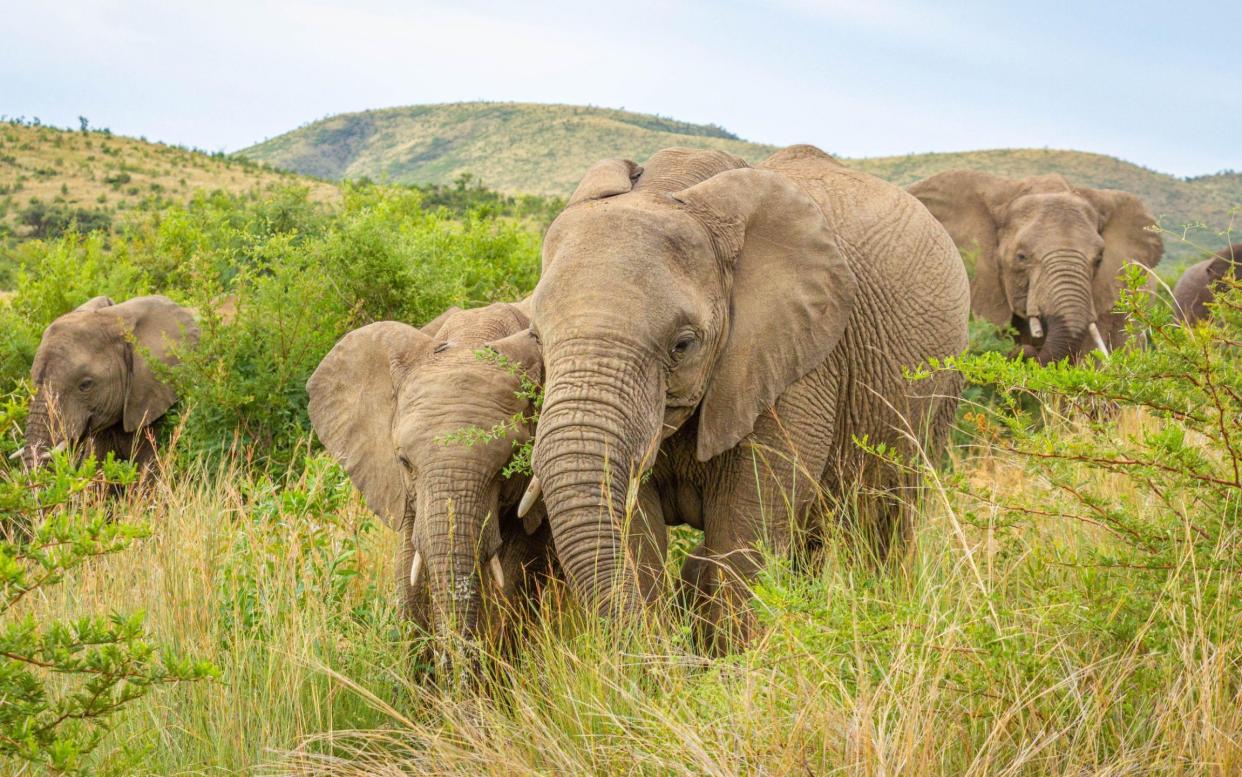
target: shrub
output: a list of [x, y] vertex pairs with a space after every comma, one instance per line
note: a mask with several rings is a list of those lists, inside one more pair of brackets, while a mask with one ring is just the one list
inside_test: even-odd
[[72, 207], [62, 202], [48, 204], [38, 200], [32, 200], [27, 207], [17, 211], [17, 224], [26, 228], [27, 237], [39, 239], [57, 238], [74, 228], [81, 232], [105, 231], [111, 228], [112, 217], [106, 210]]
[[[29, 241], [16, 248], [17, 282], [13, 299], [0, 305], [0, 384], [8, 391], [26, 376], [43, 329], [54, 319], [92, 296], [104, 293], [119, 301], [142, 293], [161, 293], [197, 309], [202, 319], [201, 345], [166, 375], [183, 399], [174, 413], [184, 436], [180, 450], [189, 456], [222, 456], [236, 444], [280, 468], [298, 459], [297, 451], [309, 436], [304, 383], [320, 360], [347, 331], [370, 321], [392, 319], [421, 324], [453, 305], [470, 307], [501, 299], [517, 299], [534, 287], [538, 266], [538, 235], [510, 218], [475, 213], [458, 222], [442, 210], [427, 210], [422, 193], [405, 187], [349, 186], [337, 213], [309, 200], [307, 188], [286, 188], [258, 198], [199, 192], [188, 205], [144, 213], [118, 234], [70, 232], [52, 241]], [[225, 294], [235, 298], [236, 317], [222, 322], [212, 309]]]
[[[213, 677], [219, 672], [209, 662], [192, 660], [149, 642], [142, 612], [114, 613], [107, 617], [80, 617], [58, 621], [38, 620], [24, 608], [23, 600], [49, 596], [55, 587], [93, 558], [119, 553], [149, 533], [147, 526], [113, 521], [99, 495], [110, 487], [131, 484], [136, 473], [132, 465], [90, 459], [75, 467], [64, 454], [57, 454], [51, 467], [30, 474], [12, 470], [0, 477], [0, 611], [4, 618], [0, 631], [0, 742], [0, 760], [22, 761], [61, 773], [94, 773], [91, 755], [109, 729], [109, 721], [117, 712], [162, 684]], [[6, 438], [22, 413], [20, 404], [11, 400], [0, 411], [0, 438]]]

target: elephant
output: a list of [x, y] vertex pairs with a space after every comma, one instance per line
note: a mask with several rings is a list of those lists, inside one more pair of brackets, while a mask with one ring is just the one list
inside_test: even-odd
[[153, 464], [155, 451], [153, 429], [177, 399], [174, 389], [158, 378], [148, 362], [149, 357], [169, 366], [177, 363], [176, 348], [196, 345], [200, 332], [192, 311], [161, 295], [136, 297], [118, 304], [106, 296], [98, 296], [54, 320], [44, 332], [33, 362], [32, 379], [36, 390], [29, 409], [25, 446], [19, 453], [27, 467], [43, 465], [57, 448], [84, 444], [83, 449], [101, 459], [110, 452], [119, 459], [135, 461], [143, 470]]
[[970, 302], [974, 314], [1002, 327], [1015, 326], [1023, 353], [1045, 364], [1099, 349], [1106, 354], [1123, 344], [1125, 316], [1113, 311], [1124, 281], [1118, 276], [1123, 266], [1134, 262], [1153, 269], [1163, 254], [1163, 243], [1151, 215], [1138, 197], [1124, 191], [1075, 187], [1058, 174], [1012, 179], [971, 171], [960, 170], [936, 174], [907, 188], [940, 220], [963, 252], [976, 252]]
[[1213, 256], [1186, 269], [1177, 282], [1173, 291], [1177, 318], [1188, 324], [1192, 324], [1206, 317], [1209, 313], [1207, 306], [1212, 303], [1226, 276], [1231, 275], [1234, 281], [1242, 281], [1242, 242], [1223, 248]]
[[[530, 393], [521, 391], [523, 377], [537, 384], [542, 370], [540, 351], [530, 332], [526, 304], [496, 303], [472, 310], [452, 308], [420, 328], [393, 321], [373, 323], [349, 333], [337, 343], [308, 380], [309, 413], [315, 431], [329, 453], [339, 460], [373, 512], [401, 535], [396, 568], [399, 607], [404, 617], [424, 628], [471, 639], [485, 635], [495, 623], [482, 591], [488, 579], [505, 603], [522, 607], [539, 578], [556, 572], [550, 563], [551, 539], [540, 503], [519, 504], [529, 477], [503, 477], [515, 447], [529, 440], [533, 432]], [[646, 577], [651, 585], [665, 552], [663, 523], [653, 541], [637, 550], [654, 558]], [[496, 430], [485, 439], [470, 441], [471, 430]], [[483, 349], [500, 355], [497, 359], [480, 358]]]
[[[723, 151], [663, 149], [641, 166], [629, 160], [603, 160], [590, 169], [545, 235], [541, 277], [532, 296], [532, 330], [543, 347], [546, 397], [532, 453], [533, 491], [543, 495], [559, 561], [572, 590], [591, 611], [624, 617], [644, 610], [620, 531], [635, 480], [653, 482], [668, 522], [701, 527], [705, 538], [682, 569], [682, 589], [710, 646], [748, 637], [748, 584], [760, 567], [760, 546], [784, 553], [794, 548], [796, 533], [835, 512], [840, 521], [874, 529], [876, 557], [886, 557], [893, 537], [904, 538], [912, 516], [902, 500], [911, 479], [860, 449], [855, 436], [911, 453], [919, 442], [934, 450], [944, 442], [961, 388], [960, 374], [943, 370], [915, 389], [902, 369], [961, 352], [967, 344], [968, 279], [949, 235], [917, 200], [894, 185], [846, 168], [817, 148], [800, 144], [777, 152], [755, 167]], [[858, 485], [858, 510], [843, 509]], [[742, 617], [724, 619], [736, 607]]]

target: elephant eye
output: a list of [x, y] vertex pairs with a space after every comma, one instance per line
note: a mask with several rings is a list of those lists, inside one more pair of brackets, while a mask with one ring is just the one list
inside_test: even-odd
[[1016, 254], [1015, 260], [1017, 264], [1024, 265], [1029, 261], [1027, 254], [1020, 252]]
[[85, 392], [89, 391], [94, 386], [94, 382], [92, 378], [86, 377], [88, 378], [84, 378], [79, 382], [78, 387], [80, 391]]
[[692, 333], [681, 333], [671, 349], [671, 354], [675, 360], [679, 360], [692, 351], [697, 346], [698, 342], [697, 337]]
[[1104, 258], [1103, 251], [1096, 255], [1093, 261], [1094, 266], [1097, 268], [1101, 266]]
[[406, 471], [412, 471], [412, 464], [404, 449], [398, 449], [396, 452], [398, 460]]

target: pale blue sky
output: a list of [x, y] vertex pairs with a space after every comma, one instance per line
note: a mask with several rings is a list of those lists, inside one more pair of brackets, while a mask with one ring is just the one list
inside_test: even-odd
[[1242, 168], [1242, 2], [1044, 2], [1037, 3], [796, 0], [765, 2], [489, 2], [466, 0], [400, 3], [375, 0], [6, 0], [0, 62], [0, 114], [41, 118], [46, 123], [76, 126], [78, 114], [116, 132], [215, 150], [234, 150], [332, 113], [407, 104], [481, 99], [594, 104], [719, 124], [750, 140], [781, 144], [807, 141], [844, 156], [1022, 146], [1094, 150], [1182, 176]]

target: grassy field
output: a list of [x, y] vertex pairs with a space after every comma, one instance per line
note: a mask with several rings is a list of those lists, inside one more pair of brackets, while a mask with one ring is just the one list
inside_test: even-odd
[[[335, 180], [361, 177], [403, 183], [450, 183], [462, 173], [470, 173], [501, 192], [567, 196], [589, 166], [601, 158], [622, 157], [641, 162], [657, 150], [674, 145], [723, 149], [755, 163], [773, 152], [775, 146], [741, 140], [717, 127], [689, 124], [651, 115], [582, 106], [506, 103], [459, 103], [383, 109], [328, 117], [240, 151], [240, 155], [286, 169]], [[1179, 233], [1185, 224], [1223, 225], [1242, 198], [1242, 173], [1220, 173], [1184, 180], [1105, 155], [1054, 149], [1002, 149], [842, 160], [847, 165], [904, 186], [935, 173], [953, 169], [971, 169], [1014, 177], [1060, 172], [1074, 183], [1100, 188], [1118, 188], [1139, 194], [1164, 226]], [[1171, 261], [1179, 266], [1200, 253], [1195, 245], [1171, 239], [1168, 248]], [[1218, 246], [1212, 235], [1199, 234], [1194, 242]]]
[[[1242, 766], [1238, 631], [1220, 640], [1222, 608], [1175, 586], [1144, 603], [1138, 623], [1127, 624], [1126, 585], [1133, 572], [1072, 563], [1084, 547], [1105, 550], [1117, 538], [1087, 521], [1053, 521], [1007, 529], [1001, 511], [979, 520], [972, 505], [933, 485], [925, 503], [912, 559], [900, 575], [877, 574], [851, 560], [848, 542], [831, 542], [806, 578], [773, 561], [758, 588], [763, 633], [750, 650], [713, 662], [696, 655], [679, 614], [665, 609], [642, 624], [612, 629], [582, 622], [558, 590], [544, 592], [545, 621], [521, 624], [518, 651], [490, 655], [478, 676], [434, 675], [411, 658], [412, 642], [397, 622], [389, 593], [395, 537], [376, 525], [331, 467], [312, 468], [279, 491], [236, 465], [221, 472], [188, 471], [113, 507], [117, 520], [148, 521], [155, 534], [138, 547], [71, 574], [54, 594], [23, 608], [40, 620], [143, 609], [154, 640], [214, 661], [223, 671], [220, 680], [183, 684], [144, 698], [123, 712], [107, 741], [117, 766], [155, 774], [817, 774], [892, 775], [1235, 774]], [[1039, 473], [1019, 459], [986, 449], [955, 454], [956, 472], [1043, 499]], [[1167, 632], [1167, 652], [1147, 642], [1155, 629]], [[1128, 413], [1121, 428], [1134, 432], [1144, 418]]]

